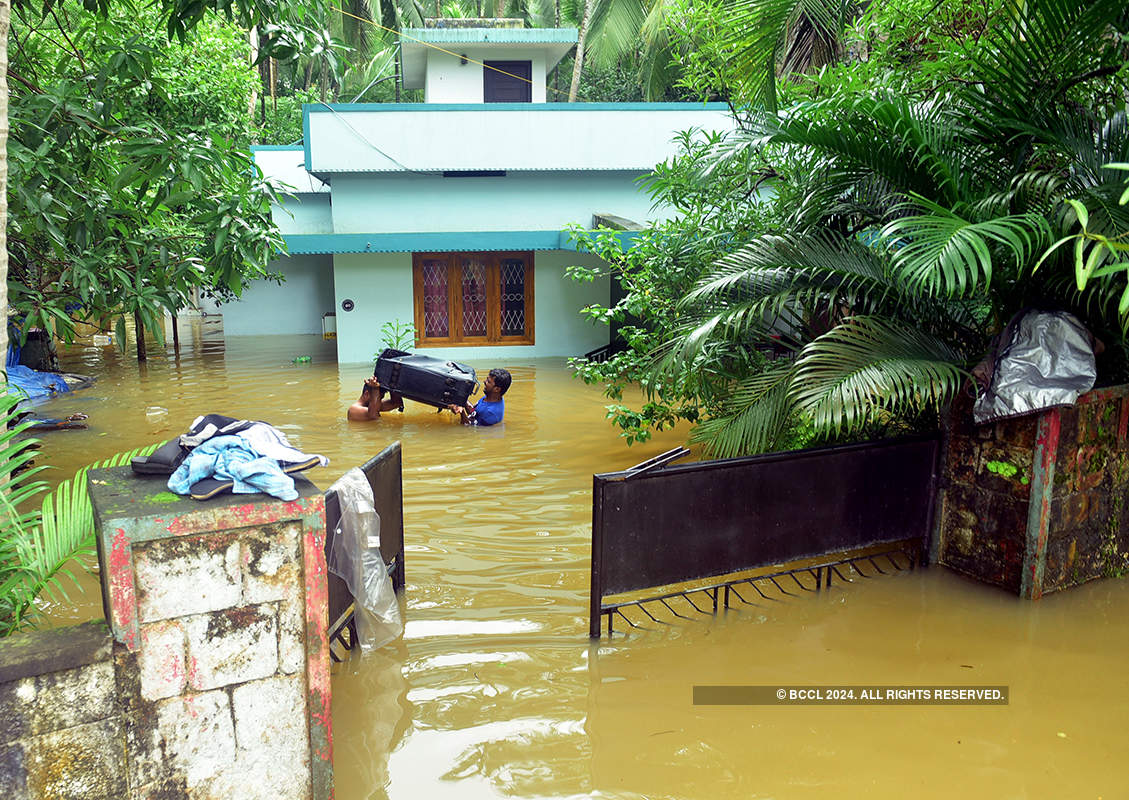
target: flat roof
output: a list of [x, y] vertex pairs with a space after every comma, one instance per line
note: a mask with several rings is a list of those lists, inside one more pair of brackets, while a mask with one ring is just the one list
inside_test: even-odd
[[308, 172], [305, 166], [305, 147], [300, 145], [274, 146], [255, 145], [251, 147], [252, 156], [268, 182], [276, 189], [297, 194], [317, 194], [330, 192], [330, 187], [317, 177]]

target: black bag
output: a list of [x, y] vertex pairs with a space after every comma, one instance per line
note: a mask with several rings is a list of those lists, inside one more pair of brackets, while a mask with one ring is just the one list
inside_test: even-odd
[[464, 406], [477, 385], [475, 370], [469, 366], [424, 355], [417, 355], [389, 348], [383, 351], [377, 360], [374, 372], [382, 387], [415, 401], [443, 408], [452, 404]]

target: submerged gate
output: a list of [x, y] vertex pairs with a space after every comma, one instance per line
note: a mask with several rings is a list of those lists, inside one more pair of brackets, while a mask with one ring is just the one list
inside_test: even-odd
[[[727, 607], [732, 593], [743, 600], [738, 587], [746, 583], [759, 593], [758, 581], [791, 581], [804, 590], [811, 589], [796, 576], [805, 571], [819, 588], [835, 574], [845, 580], [838, 567], [866, 560], [880, 573], [884, 564], [904, 568], [894, 554], [901, 552], [911, 567], [925, 554], [932, 524], [939, 446], [937, 437], [876, 442], [671, 466], [670, 462], [688, 451], [673, 451], [627, 471], [594, 475], [590, 636], [601, 636], [601, 616], [606, 616], [610, 633], [614, 614], [635, 625], [622, 609], [631, 605], [653, 620], [647, 603], [660, 603], [677, 616], [683, 616], [671, 602], [674, 597], [700, 611], [718, 611], [719, 599]], [[756, 578], [723, 578], [746, 571], [864, 549], [877, 548], [865, 555], [823, 562]], [[657, 591], [656, 587], [705, 581], [689, 590]], [[605, 603], [605, 597], [635, 593], [623, 602]], [[706, 610], [696, 604], [691, 593], [704, 593]]]

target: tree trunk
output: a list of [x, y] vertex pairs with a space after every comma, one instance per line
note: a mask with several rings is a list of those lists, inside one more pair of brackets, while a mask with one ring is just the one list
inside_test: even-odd
[[145, 331], [140, 312], [135, 310], [134, 315], [137, 356], [139, 362], [145, 362], [147, 359], [147, 355], [145, 337]]
[[5, 376], [8, 345], [8, 292], [7, 288], [8, 258], [6, 230], [8, 213], [7, 192], [8, 163], [7, 158], [7, 145], [9, 129], [8, 120], [8, 86], [7, 79], [8, 57], [8, 33], [10, 21], [10, 0], [0, 0], [0, 358], [4, 359], [0, 365], [0, 369], [5, 369]]
[[[553, 68], [553, 90], [552, 94], [553, 102], [558, 102], [561, 92], [559, 87], [560, 81], [560, 62]], [[554, 7], [554, 24], [556, 28], [561, 28], [561, 11], [560, 0], [555, 0]]]
[[591, 12], [592, 0], [586, 0], [581, 23], [578, 34], [578, 41], [574, 63], [572, 78], [568, 99], [570, 103], [576, 101], [583, 65], [585, 44]]
[[[256, 25], [252, 26], [248, 34], [250, 48], [250, 52], [249, 56], [251, 65], [256, 66], [257, 71], [262, 74], [261, 66], [255, 65], [259, 52], [259, 37]], [[256, 88], [253, 87], [250, 93], [248, 111], [249, 119], [253, 121], [255, 116], [255, 108], [258, 98]]]

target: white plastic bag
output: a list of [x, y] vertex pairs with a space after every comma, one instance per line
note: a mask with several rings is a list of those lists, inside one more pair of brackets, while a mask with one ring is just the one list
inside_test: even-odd
[[354, 598], [354, 610], [361, 653], [370, 652], [399, 637], [404, 630], [397, 600], [380, 549], [380, 519], [375, 509], [371, 487], [361, 469], [353, 468], [344, 474], [331, 488], [340, 500], [341, 516], [328, 560], [328, 569], [344, 580]]

